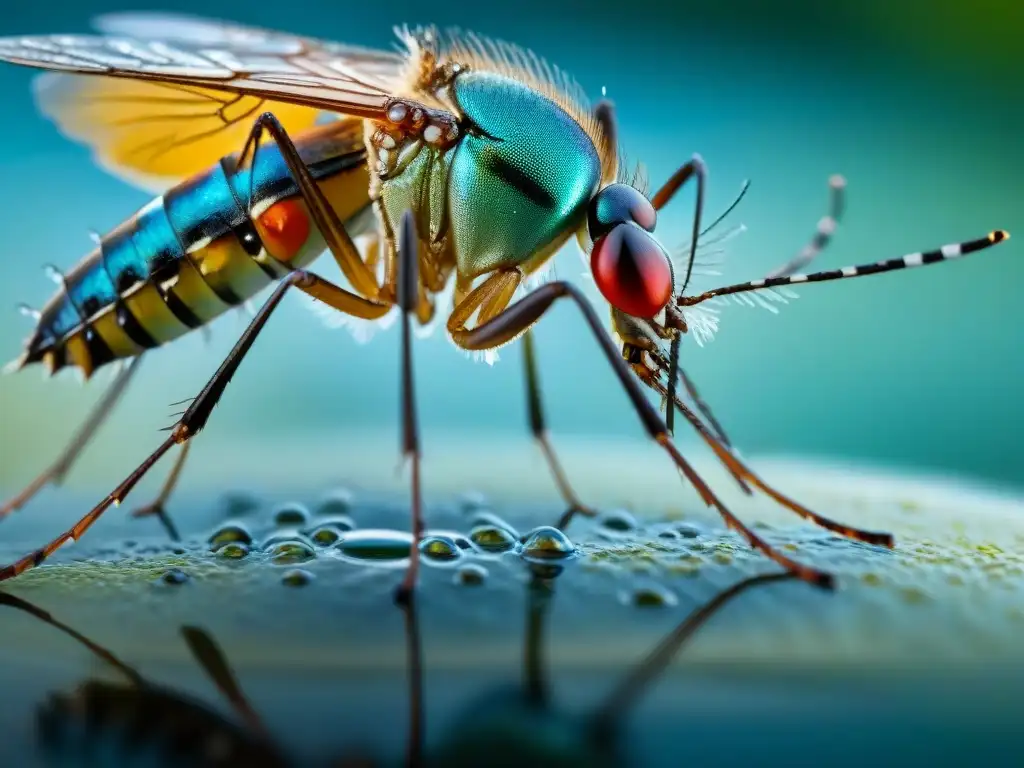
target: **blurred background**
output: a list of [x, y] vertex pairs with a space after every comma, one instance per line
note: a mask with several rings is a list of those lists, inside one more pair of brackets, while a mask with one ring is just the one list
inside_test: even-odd
[[[718, 215], [749, 177], [752, 189], [732, 219], [749, 230], [731, 243], [723, 278], [698, 277], [696, 290], [757, 277], [800, 250], [826, 209], [828, 177], [837, 171], [848, 178], [846, 217], [820, 268], [875, 261], [1008, 228], [1015, 237], [1006, 245], [956, 263], [875, 278], [808, 287], [778, 315], [733, 305], [722, 311], [719, 336], [705, 348], [686, 341], [683, 360], [734, 440], [747, 455], [796, 454], [906, 468], [1024, 488], [1020, 427], [1024, 422], [1024, 249], [1024, 57], [1024, 6], [1009, 1], [865, 0], [854, 3], [656, 0], [432, 4], [323, 2], [245, 3], [234, 0], [114, 3], [50, 0], [5, 8], [0, 34], [84, 32], [96, 13], [123, 10], [183, 11], [383, 48], [392, 46], [391, 25], [408, 22], [455, 25], [525, 45], [573, 74], [596, 101], [603, 86], [618, 108], [622, 141], [631, 160], [644, 160], [655, 187], [695, 151], [710, 165], [709, 215]], [[396, 327], [359, 346], [346, 331], [326, 328], [298, 299], [289, 299], [262, 334], [195, 449], [191, 483], [221, 483], [223, 467], [245, 465], [248, 450], [279, 457], [306, 446], [343, 473], [347, 458], [366, 451], [352, 435], [383, 435], [379, 461], [391, 470], [397, 460], [398, 352]], [[0, 227], [6, 239], [0, 283], [0, 358], [14, 358], [31, 325], [13, 309], [19, 301], [41, 307], [54, 288], [40, 268], [48, 262], [67, 268], [91, 249], [88, 230], [109, 231], [149, 198], [93, 166], [87, 149], [62, 138], [33, 108], [28, 69], [0, 66], [4, 142], [0, 149]], [[478, 476], [500, 471], [470, 439], [526, 441], [519, 348], [504, 349], [496, 366], [470, 362], [438, 333], [416, 347], [417, 379], [426, 450], [443, 435], [463, 435]], [[169, 404], [197, 393], [246, 322], [233, 314], [217, 322], [209, 345], [196, 334], [149, 357], [126, 401], [68, 482], [78, 488], [105, 492], [159, 440], [157, 429], [171, 423]], [[565, 305], [542, 320], [537, 337], [547, 409], [556, 441], [642, 440], [638, 423], [575, 310]], [[0, 379], [0, 493], [12, 493], [52, 459], [109, 379], [103, 374], [83, 387], [71, 373], [44, 383], [36, 369]], [[662, 214], [658, 233], [669, 246], [684, 241], [691, 217], [692, 189]], [[558, 274], [576, 279], [582, 268], [573, 243], [557, 257]]]

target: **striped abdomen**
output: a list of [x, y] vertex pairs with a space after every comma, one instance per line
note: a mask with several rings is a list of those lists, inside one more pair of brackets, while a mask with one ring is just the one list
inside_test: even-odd
[[[38, 323], [15, 367], [42, 361], [52, 372], [69, 365], [79, 367], [87, 378], [97, 368], [113, 360], [133, 357], [200, 327], [248, 299], [295, 268], [306, 266], [326, 248], [275, 144], [261, 144], [253, 169], [235, 170], [237, 155], [226, 157], [210, 169], [175, 186], [100, 240], [100, 246], [60, 279], [61, 287], [41, 311]], [[369, 206], [369, 185], [361, 120], [346, 119], [308, 131], [295, 138], [297, 149], [343, 222], [350, 220]]]

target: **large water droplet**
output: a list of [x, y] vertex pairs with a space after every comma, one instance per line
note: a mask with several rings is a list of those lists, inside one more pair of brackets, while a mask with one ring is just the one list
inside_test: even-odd
[[490, 525], [484, 525], [473, 528], [470, 534], [470, 540], [480, 549], [487, 552], [508, 552], [516, 546], [517, 540], [513, 533], [503, 527]]
[[246, 527], [236, 523], [227, 523], [217, 529], [210, 537], [208, 541], [211, 551], [215, 551], [226, 544], [236, 542], [248, 545], [252, 544], [252, 535]]
[[299, 526], [306, 525], [310, 518], [309, 513], [304, 506], [297, 503], [288, 503], [276, 509], [272, 517], [274, 524], [280, 526]]
[[545, 561], [567, 559], [575, 556], [575, 548], [569, 539], [563, 532], [556, 528], [548, 526], [544, 526], [535, 529], [524, 536], [521, 554], [527, 560]]
[[377, 561], [398, 561], [406, 559], [411, 555], [412, 536], [408, 533], [385, 529], [359, 529], [345, 533], [335, 548], [343, 556], [360, 561], [372, 560]]

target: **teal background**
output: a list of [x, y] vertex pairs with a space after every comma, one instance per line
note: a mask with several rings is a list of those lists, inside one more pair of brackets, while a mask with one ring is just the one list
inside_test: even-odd
[[[1020, 426], [1024, 423], [1024, 313], [1019, 292], [1024, 281], [1024, 58], [1020, 51], [1024, 11], [1012, 2], [716, 2], [538, 2], [455, 4], [248, 3], [207, 0], [201, 3], [135, 3], [131, 8], [187, 11], [374, 46], [390, 46], [395, 22], [453, 24], [524, 44], [575, 75], [595, 100], [604, 86], [618, 108], [622, 141], [631, 159], [646, 162], [656, 186], [695, 151], [710, 164], [709, 211], [720, 211], [749, 176], [753, 186], [734, 219], [750, 229], [731, 244], [723, 283], [755, 278], [799, 250], [825, 210], [827, 177], [840, 171], [849, 181], [846, 218], [821, 267], [876, 261], [1006, 228], [1015, 236], [1009, 243], [961, 262], [875, 278], [808, 287], [778, 316], [739, 306], [723, 310], [720, 335], [708, 346], [684, 345], [684, 361], [744, 454], [804, 454], [926, 470], [1024, 487]], [[345, 436], [376, 429], [397, 436], [398, 336], [394, 328], [361, 347], [345, 331], [326, 329], [295, 299], [290, 298], [264, 331], [195, 449], [196, 464], [211, 474], [223, 452], [275, 441], [322, 446], [335, 436], [339, 468], [359, 446]], [[149, 198], [93, 166], [87, 150], [62, 138], [32, 107], [29, 70], [0, 66], [0, 112], [5, 120], [0, 158], [0, 221], [5, 253], [0, 258], [0, 357], [14, 358], [31, 325], [13, 310], [18, 301], [41, 306], [54, 288], [40, 270], [47, 261], [66, 268], [92, 248], [87, 231], [111, 229]], [[218, 322], [208, 346], [197, 334], [149, 357], [130, 395], [70, 483], [103, 494], [160, 439], [157, 429], [171, 423], [169, 403], [196, 394], [244, 326], [231, 315]], [[471, 363], [437, 333], [416, 348], [420, 411], [428, 453], [432, 435], [450, 432], [522, 436], [525, 426], [518, 348], [506, 349], [495, 367]], [[550, 424], [557, 437], [640, 439], [640, 427], [574, 309], [565, 305], [543, 319], [537, 340]], [[43, 383], [36, 369], [0, 379], [0, 493], [13, 492], [44, 466], [97, 398], [106, 375], [82, 387], [71, 374]], [[11, 3], [0, 18], [0, 34], [86, 31], [90, 15], [125, 8], [108, 2]], [[669, 246], [682, 242], [689, 225], [692, 190], [662, 213], [658, 233]], [[576, 277], [582, 268], [573, 244], [556, 258], [560, 275]], [[466, 458], [481, 472], [501, 472], [469, 444]], [[711, 288], [719, 278], [701, 278], [694, 288]]]

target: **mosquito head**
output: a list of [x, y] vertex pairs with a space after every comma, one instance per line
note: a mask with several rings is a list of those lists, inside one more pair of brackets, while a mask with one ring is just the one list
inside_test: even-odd
[[597, 287], [613, 307], [631, 316], [650, 319], [660, 314], [672, 298], [674, 278], [671, 260], [667, 252], [653, 236], [657, 215], [653, 204], [634, 187], [620, 182], [604, 187], [591, 201], [588, 212], [588, 232], [593, 244], [590, 255], [591, 270]]

